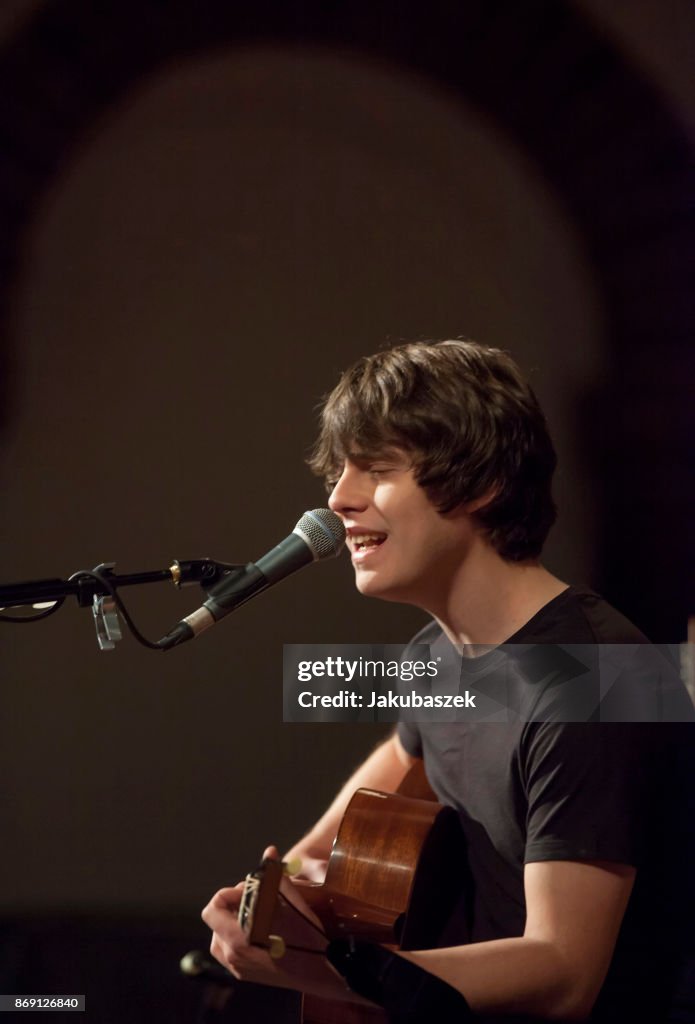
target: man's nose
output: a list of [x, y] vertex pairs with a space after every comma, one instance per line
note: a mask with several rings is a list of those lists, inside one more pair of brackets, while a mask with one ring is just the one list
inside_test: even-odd
[[346, 516], [355, 511], [362, 511], [367, 507], [369, 500], [363, 474], [352, 467], [346, 466], [334, 487], [328, 501], [329, 508], [339, 515]]

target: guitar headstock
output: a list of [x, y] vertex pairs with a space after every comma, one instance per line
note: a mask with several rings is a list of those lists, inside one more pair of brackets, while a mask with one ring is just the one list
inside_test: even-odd
[[285, 945], [283, 938], [270, 933], [275, 908], [282, 879], [286, 871], [286, 864], [279, 860], [265, 858], [257, 869], [246, 876], [243, 892], [238, 913], [239, 924], [246, 933], [250, 944], [267, 949], [271, 957], [278, 959], [284, 955]]

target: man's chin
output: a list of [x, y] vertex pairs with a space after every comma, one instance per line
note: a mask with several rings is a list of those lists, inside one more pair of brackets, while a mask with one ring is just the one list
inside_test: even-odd
[[372, 573], [358, 570], [355, 577], [355, 583], [357, 590], [364, 596], [378, 598], [384, 596], [384, 591], [389, 589]]
[[362, 596], [388, 601], [404, 603], [408, 603], [408, 599], [405, 595], [402, 588], [379, 579], [377, 575], [364, 572], [357, 572], [355, 581], [357, 589]]

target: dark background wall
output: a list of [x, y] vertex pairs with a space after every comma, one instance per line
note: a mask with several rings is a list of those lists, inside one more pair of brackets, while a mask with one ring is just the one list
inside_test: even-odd
[[[400, 7], [349, 4], [329, 17], [285, 3], [240, 16], [223, 4], [174, 4], [164, 18], [157, 5], [17, 4], [4, 8], [2, 205], [4, 437], [0, 456], [3, 581], [58, 576], [114, 559], [122, 572], [166, 567], [173, 558], [253, 559], [290, 531], [302, 511], [325, 501], [303, 462], [315, 430], [316, 404], [348, 362], [398, 338], [468, 336], [509, 349], [528, 373], [548, 413], [560, 454], [560, 520], [548, 545], [546, 564], [564, 578], [592, 582], [664, 641], [681, 640], [692, 604], [687, 525], [688, 405], [684, 394], [691, 321], [683, 262], [693, 246], [684, 211], [693, 109], [685, 68], [693, 8], [684, 2], [584, 3], [433, 5], [408, 21]], [[165, 924], [197, 944], [197, 910], [220, 884], [238, 879], [270, 840], [285, 846], [317, 815], [345, 774], [381, 736], [376, 727], [282, 725], [280, 664], [283, 642], [405, 641], [422, 620], [416, 612], [361, 600], [346, 560], [314, 568], [256, 601], [195, 644], [161, 656], [126, 638], [112, 654], [98, 652], [89, 611], [70, 605], [42, 624], [2, 628], [3, 704], [0, 749], [3, 878], [0, 905], [13, 937], [40, 914], [59, 922], [129, 915], [131, 934], [154, 944]], [[198, 603], [198, 593], [161, 587], [124, 592], [139, 626], [154, 639]], [[75, 952], [65, 968], [72, 989], [88, 975], [102, 997], [114, 980]], [[86, 944], [76, 925], [64, 942]]]

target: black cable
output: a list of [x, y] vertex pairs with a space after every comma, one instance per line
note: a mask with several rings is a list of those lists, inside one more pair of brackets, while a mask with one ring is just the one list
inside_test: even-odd
[[85, 577], [95, 579], [107, 592], [112, 598], [117, 608], [133, 636], [143, 645], [150, 649], [162, 651], [164, 649], [157, 643], [151, 642], [141, 634], [135, 625], [116, 589], [111, 583], [107, 576], [94, 569], [92, 570], [80, 570], [68, 577], [68, 582]]
[[15, 623], [29, 623], [44, 619], [55, 613], [64, 603], [66, 597], [61, 597], [56, 600], [51, 607], [33, 615], [29, 615], [15, 616], [4, 613], [0, 613], [0, 621]]

